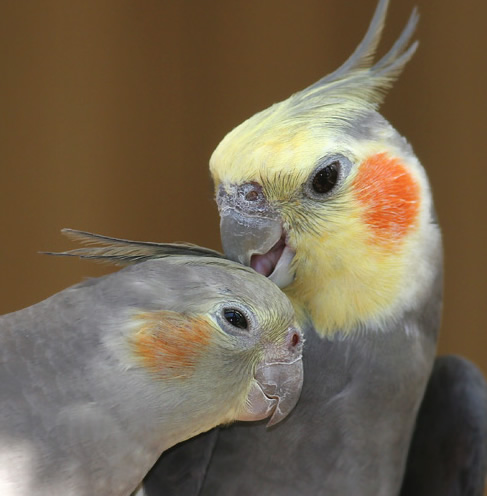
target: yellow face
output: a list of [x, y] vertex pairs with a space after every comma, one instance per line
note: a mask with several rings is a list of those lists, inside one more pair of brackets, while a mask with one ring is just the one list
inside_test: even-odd
[[419, 297], [426, 278], [430, 278], [433, 271], [423, 253], [430, 244], [439, 244], [439, 231], [431, 225], [431, 197], [425, 173], [409, 147], [386, 122], [380, 119], [381, 127], [363, 138], [338, 128], [330, 130], [314, 126], [306, 126], [305, 120], [287, 123], [283, 121], [267, 127], [250, 125], [252, 119], [226, 137], [212, 156], [211, 169], [217, 188], [227, 190], [236, 185], [247, 184], [258, 185], [269, 207], [279, 213], [286, 244], [295, 253], [290, 264], [293, 280], [284, 289], [302, 318], [311, 318], [318, 333], [327, 334], [339, 331], [347, 333], [360, 328], [362, 324], [374, 324], [378, 329], [387, 318], [410, 305]]
[[435, 222], [430, 191], [425, 173], [408, 144], [376, 111], [386, 92], [416, 50], [417, 42], [410, 43], [418, 18], [415, 10], [395, 44], [380, 60], [374, 63], [374, 55], [381, 36], [388, 2], [381, 0], [362, 42], [341, 67], [312, 85], [250, 118], [227, 135], [214, 152], [209, 166], [217, 189], [224, 249], [229, 257], [252, 266], [284, 289], [302, 318], [311, 318], [318, 333], [351, 332], [364, 326], [384, 329], [391, 317], [398, 317], [426, 297], [441, 263], [441, 235]]

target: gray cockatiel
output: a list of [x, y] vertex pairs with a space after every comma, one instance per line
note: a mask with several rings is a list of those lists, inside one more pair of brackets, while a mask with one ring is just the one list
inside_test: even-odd
[[248, 119], [225, 137], [213, 154], [210, 163], [221, 219], [221, 233], [225, 254], [269, 277], [288, 294], [305, 329], [305, 381], [300, 401], [283, 426], [268, 430], [263, 426], [235, 425], [187, 442], [165, 454], [146, 479], [147, 496], [249, 496], [406, 496], [481, 495], [485, 477], [487, 400], [485, 380], [471, 363], [455, 357], [440, 358], [433, 368], [442, 302], [442, 243], [427, 175], [407, 141], [377, 112], [386, 91], [414, 53], [417, 43], [408, 44], [418, 19], [415, 11], [391, 50], [375, 64], [373, 58], [384, 23], [388, 0], [380, 0], [368, 31], [352, 56], [337, 70], [306, 89]]
[[[222, 423], [270, 418], [270, 425], [278, 422], [288, 414], [298, 399], [302, 384], [302, 336], [294, 324], [294, 312], [288, 300], [274, 284], [252, 270], [223, 258], [218, 253], [194, 246], [176, 245], [149, 245], [151, 252], [157, 249], [159, 260], [144, 260], [144, 245], [139, 243], [137, 257], [130, 256], [131, 245], [112, 241], [114, 248], [105, 250], [103, 259], [128, 263], [141, 262], [104, 277], [88, 280], [58, 293], [34, 306], [0, 317], [0, 496], [123, 496], [133, 491], [162, 452], [177, 443]], [[86, 234], [70, 233], [76, 237], [87, 238]]]

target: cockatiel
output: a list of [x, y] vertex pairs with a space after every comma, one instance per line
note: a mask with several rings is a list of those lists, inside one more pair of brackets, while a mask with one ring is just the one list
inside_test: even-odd
[[[162, 452], [177, 443], [222, 423], [270, 418], [270, 425], [282, 420], [296, 404], [302, 385], [302, 335], [295, 325], [294, 313], [290, 302], [274, 284], [252, 270], [223, 258], [218, 253], [194, 246], [164, 244], [148, 246], [162, 258], [144, 261], [144, 244], [137, 244], [138, 257], [130, 257], [131, 244], [111, 240], [112, 248], [96, 248], [103, 259], [124, 262], [141, 262], [104, 277], [88, 280], [58, 293], [34, 306], [0, 317], [0, 495], [5, 496], [123, 496], [132, 492]], [[70, 232], [73, 236], [96, 241], [101, 239], [84, 233]], [[82, 255], [82, 249], [73, 252]]]
[[[258, 113], [229, 133], [213, 153], [210, 163], [221, 220], [221, 235], [225, 255], [269, 277], [288, 294], [302, 323], [306, 325], [304, 359], [306, 373], [302, 396], [283, 429], [235, 424], [179, 446], [164, 455], [146, 479], [147, 496], [169, 495], [232, 496], [393, 496], [398, 494], [420, 496], [481, 495], [485, 477], [487, 400], [485, 380], [471, 363], [456, 357], [441, 358], [436, 363], [419, 416], [410, 455], [407, 459], [416, 418], [433, 367], [442, 303], [442, 242], [427, 175], [409, 144], [377, 111], [384, 95], [413, 54], [418, 43], [408, 44], [418, 19], [415, 9], [400, 37], [385, 56], [374, 64], [373, 58], [383, 27], [388, 1], [380, 0], [366, 36], [349, 59], [336, 71], [288, 99]], [[198, 452], [206, 454], [197, 465]], [[211, 442], [211, 456], [205, 451]]]

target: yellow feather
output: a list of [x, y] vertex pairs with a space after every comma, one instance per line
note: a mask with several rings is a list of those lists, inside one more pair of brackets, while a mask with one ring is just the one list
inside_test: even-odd
[[[290, 246], [297, 252], [292, 263], [296, 274], [294, 282], [285, 289], [301, 319], [311, 317], [318, 332], [324, 335], [339, 331], [346, 333], [359, 329], [365, 324], [382, 329], [382, 323], [415, 305], [434, 276], [433, 263], [424, 253], [440, 253], [440, 235], [438, 227], [431, 224], [432, 199], [426, 175], [408, 144], [376, 111], [387, 89], [399, 74], [416, 49], [417, 43], [408, 44], [419, 17], [415, 10], [400, 37], [387, 54], [373, 66], [372, 60], [382, 29], [388, 0], [381, 0], [369, 30], [355, 52], [338, 70], [302, 91], [253, 116], [229, 133], [216, 148], [210, 160], [210, 168], [216, 188], [251, 182], [261, 183], [265, 198], [281, 215]], [[364, 206], [357, 201], [352, 183], [361, 165], [369, 156], [384, 154], [400, 161], [418, 186], [421, 198], [417, 221], [404, 238], [388, 246], [372, 243], [370, 230], [364, 221]], [[330, 154], [341, 154], [354, 164], [352, 171], [340, 187], [339, 191], [323, 202], [312, 202], [303, 197], [303, 187], [320, 160]]]

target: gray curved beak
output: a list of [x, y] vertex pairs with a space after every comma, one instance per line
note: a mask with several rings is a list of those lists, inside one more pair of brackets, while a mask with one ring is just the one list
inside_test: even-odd
[[270, 398], [276, 399], [277, 403], [269, 421], [266, 425], [269, 427], [276, 424], [282, 420], [293, 410], [299, 399], [303, 383], [303, 366], [301, 358], [292, 363], [271, 363], [257, 370], [256, 377], [265, 395]]
[[282, 229], [280, 220], [275, 218], [261, 217], [257, 217], [246, 215], [239, 211], [231, 208], [220, 210], [221, 219], [220, 224], [221, 239], [224, 253], [230, 259], [237, 262], [249, 266], [253, 254], [260, 254], [268, 252], [280, 238], [282, 234]]
[[228, 258], [251, 267], [258, 272], [266, 276], [278, 286], [284, 288], [293, 282], [295, 274], [291, 264], [295, 253], [283, 240], [284, 234], [280, 217], [258, 217], [247, 215], [235, 209], [227, 208], [220, 210], [221, 221], [220, 226], [222, 244], [224, 252]]
[[303, 383], [303, 366], [301, 356], [292, 362], [276, 362], [266, 363], [257, 367], [255, 375], [255, 379], [248, 396], [247, 403], [245, 411], [240, 414], [237, 420], [260, 420], [270, 416], [267, 427], [274, 425], [282, 420], [290, 413], [297, 403], [300, 396]]
[[282, 223], [279, 213], [270, 205], [265, 197], [261, 186], [255, 183], [246, 183], [238, 185], [220, 185], [217, 192], [217, 202], [221, 220], [220, 224], [223, 249], [228, 258], [246, 265], [250, 265], [252, 255], [256, 253], [267, 253], [280, 238], [282, 234]]

